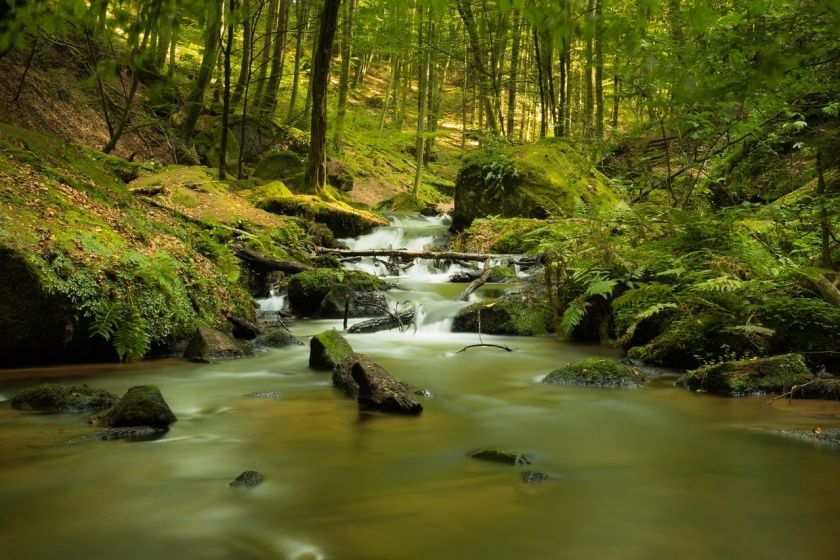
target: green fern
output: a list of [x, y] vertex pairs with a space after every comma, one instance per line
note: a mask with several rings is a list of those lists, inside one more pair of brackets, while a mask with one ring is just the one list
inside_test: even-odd
[[560, 332], [565, 336], [570, 336], [575, 327], [582, 321], [586, 314], [589, 304], [582, 295], [569, 303], [563, 313], [559, 327]]
[[150, 337], [147, 323], [139, 313], [135, 312], [128, 315], [125, 321], [120, 324], [113, 337], [113, 344], [120, 360], [132, 360], [142, 358], [148, 350], [150, 345]]
[[726, 275], [699, 282], [693, 285], [691, 289], [696, 292], [715, 293], [724, 293], [737, 291], [744, 286], [744, 282], [736, 278]]
[[99, 337], [109, 342], [116, 329], [120, 318], [121, 306], [119, 302], [112, 302], [107, 307], [104, 312], [95, 316], [88, 330], [90, 338]]

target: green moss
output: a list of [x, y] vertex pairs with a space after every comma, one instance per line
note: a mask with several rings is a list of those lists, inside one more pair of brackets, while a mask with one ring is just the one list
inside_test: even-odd
[[418, 189], [418, 197], [416, 199], [411, 192], [402, 192], [392, 197], [381, 202], [375, 209], [396, 212], [419, 212], [424, 209], [430, 207], [436, 207], [439, 203], [446, 202], [449, 198], [433, 188], [426, 185], [423, 185]]
[[166, 428], [177, 419], [165, 401], [158, 387], [151, 385], [131, 387], [118, 403], [100, 419], [103, 423], [111, 427], [147, 426], [155, 428]]
[[297, 216], [325, 224], [337, 237], [355, 237], [371, 231], [374, 227], [387, 225], [387, 220], [372, 212], [357, 209], [343, 202], [333, 201], [310, 195], [294, 195], [292, 196], [269, 197], [257, 200], [257, 207], [270, 212], [283, 215]]
[[453, 321], [452, 332], [480, 332], [486, 334], [498, 334], [528, 336], [546, 334], [552, 330], [553, 318], [553, 311], [547, 302], [532, 297], [518, 294], [504, 296], [496, 300], [487, 300], [475, 303], [460, 310], [456, 315]]
[[120, 399], [116, 395], [84, 385], [80, 386], [68, 386], [46, 383], [19, 392], [11, 401], [11, 406], [16, 409], [56, 413], [81, 412], [101, 410], [112, 406]]
[[731, 396], [742, 396], [784, 392], [794, 386], [811, 381], [814, 377], [799, 354], [786, 354], [772, 357], [726, 362], [705, 366], [687, 373], [678, 379], [677, 385], [692, 390], [714, 393]]
[[331, 370], [347, 356], [353, 352], [352, 348], [343, 336], [334, 329], [330, 329], [314, 336], [310, 341], [310, 351], [309, 366], [314, 369], [318, 369]]
[[274, 180], [282, 180], [293, 176], [300, 173], [304, 170], [304, 163], [301, 157], [289, 150], [270, 151], [261, 158], [253, 174], [261, 179]]
[[591, 358], [572, 363], [551, 372], [542, 382], [549, 384], [574, 385], [611, 388], [636, 388], [640, 386], [646, 381], [646, 377], [637, 369], [611, 360], [595, 358]]
[[343, 294], [347, 295], [359, 292], [375, 292], [390, 289], [390, 284], [370, 274], [359, 271], [347, 271], [330, 268], [317, 268], [294, 275], [290, 280], [288, 286], [289, 303], [293, 310], [304, 315], [316, 315], [321, 309], [323, 302], [333, 295]]

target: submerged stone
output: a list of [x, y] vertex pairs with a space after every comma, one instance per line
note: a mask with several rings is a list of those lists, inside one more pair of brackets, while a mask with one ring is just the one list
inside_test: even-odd
[[352, 348], [343, 336], [334, 329], [331, 329], [313, 336], [310, 342], [310, 349], [309, 366], [314, 369], [333, 370], [340, 361], [353, 352]]
[[111, 407], [119, 400], [118, 396], [103, 390], [90, 387], [86, 385], [76, 386], [69, 386], [46, 383], [22, 391], [13, 397], [11, 404], [14, 409], [55, 413], [66, 413], [96, 411]]
[[636, 368], [612, 360], [595, 358], [590, 358], [575, 363], [571, 363], [548, 374], [542, 383], [550, 384], [571, 385], [608, 388], [637, 388], [647, 381], [647, 377]]
[[271, 328], [251, 341], [253, 345], [258, 347], [279, 348], [297, 345], [304, 345], [304, 342], [296, 337], [285, 328], [279, 327], [277, 328]]
[[771, 393], [783, 393], [796, 385], [800, 385], [816, 379], [805, 364], [802, 356], [798, 354], [787, 354], [766, 358], [758, 358], [726, 362], [704, 366], [686, 373], [677, 380], [677, 386], [696, 391], [702, 391], [735, 397], [739, 396], [756, 395]]
[[131, 387], [118, 403], [99, 420], [104, 424], [114, 428], [121, 427], [148, 426], [155, 428], [167, 428], [171, 423], [176, 422], [177, 418], [167, 404], [158, 388], [151, 385]]
[[526, 455], [520, 453], [501, 451], [494, 448], [487, 448], [472, 451], [468, 454], [470, 458], [480, 460], [505, 464], [515, 466], [523, 466], [532, 464], [530, 460]]
[[253, 487], [258, 485], [264, 481], [264, 475], [258, 471], [252, 470], [246, 470], [236, 477], [236, 479], [230, 482], [228, 486], [235, 487]]
[[551, 478], [548, 474], [536, 471], [522, 471], [520, 474], [522, 481], [527, 484], [540, 484], [550, 479]]
[[110, 441], [119, 440], [142, 441], [148, 441], [156, 439], [164, 435], [168, 432], [168, 428], [157, 428], [149, 426], [134, 426], [128, 427], [113, 428], [85, 435], [75, 440], [76, 442], [93, 441]]
[[282, 394], [278, 391], [259, 391], [246, 394], [245, 396], [252, 399], [265, 400], [278, 400], [282, 399]]

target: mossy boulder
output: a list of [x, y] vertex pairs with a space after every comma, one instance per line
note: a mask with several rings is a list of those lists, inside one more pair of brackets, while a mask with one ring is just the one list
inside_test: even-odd
[[297, 154], [288, 150], [277, 150], [269, 152], [262, 156], [257, 166], [254, 171], [254, 175], [262, 179], [271, 180], [285, 180], [303, 172], [304, 168], [304, 160]]
[[356, 237], [370, 232], [376, 227], [388, 225], [388, 220], [370, 211], [357, 209], [340, 200], [329, 200], [313, 195], [293, 195], [291, 196], [270, 196], [257, 200], [256, 204], [258, 208], [277, 214], [300, 217], [326, 225], [337, 237]]
[[617, 388], [623, 389], [640, 387], [648, 379], [641, 371], [633, 367], [608, 359], [591, 358], [569, 364], [553, 371], [544, 378], [543, 383], [561, 385], [573, 385], [590, 387]]
[[309, 366], [314, 369], [331, 370], [348, 355], [353, 352], [352, 347], [340, 333], [333, 328], [313, 336], [310, 342], [310, 349]]
[[[295, 274], [290, 280], [287, 288], [290, 307], [297, 313], [306, 316], [344, 317], [344, 300], [370, 294], [391, 288], [390, 284], [370, 274], [358, 271], [319, 268]], [[354, 305], [350, 317], [368, 316], [376, 309], [368, 309], [364, 306]]]
[[77, 386], [68, 386], [49, 383], [45, 383], [22, 391], [15, 395], [10, 403], [12, 407], [19, 410], [37, 411], [52, 413], [71, 413], [102, 410], [110, 407], [118, 402], [119, 397], [106, 391], [85, 385]]
[[168, 428], [177, 418], [164, 399], [158, 387], [151, 385], [131, 387], [115, 406], [103, 416], [98, 421], [112, 428], [138, 426], [148, 426], [161, 429]]
[[338, 160], [332, 158], [328, 160], [326, 169], [327, 173], [327, 183], [342, 192], [348, 192], [352, 190], [354, 186], [354, 178], [350, 169], [346, 164]]
[[357, 399], [360, 408], [375, 410], [382, 412], [412, 415], [420, 414], [423, 409], [422, 405], [417, 401], [411, 388], [402, 383], [395, 378], [382, 367], [363, 354], [351, 353], [335, 366], [333, 373], [333, 384], [348, 395]]
[[724, 362], [705, 366], [686, 373], [677, 380], [677, 385], [686, 389], [730, 396], [760, 395], [770, 393], [782, 393], [798, 385], [814, 380], [815, 378], [799, 354], [786, 354], [770, 357]]
[[761, 310], [761, 321], [767, 327], [773, 329], [774, 333], [769, 342], [774, 353], [802, 352], [808, 366], [816, 370], [822, 366], [831, 371], [840, 372], [840, 307], [820, 299], [801, 297], [775, 296], [766, 299]]
[[283, 327], [269, 328], [263, 333], [252, 340], [251, 344], [257, 347], [280, 348], [288, 346], [304, 345], [304, 342], [299, 339]]
[[219, 360], [238, 358], [248, 355], [250, 352], [248, 347], [234, 339], [221, 330], [206, 326], [200, 326], [190, 340], [184, 352], [184, 357], [189, 360], [197, 362], [213, 362]]
[[550, 216], [573, 217], [614, 208], [619, 198], [609, 187], [607, 180], [570, 141], [563, 139], [547, 139], [535, 144], [515, 145], [500, 147], [493, 145], [477, 151], [466, 157], [457, 177], [454, 202], [453, 229], [458, 230], [468, 227], [475, 218], [493, 215], [508, 217], [546, 218]]
[[[222, 128], [221, 123], [203, 131], [196, 136], [194, 142], [196, 151], [202, 164], [213, 169], [218, 169], [221, 161], [221, 153], [220, 148], [221, 144]], [[228, 173], [235, 176], [237, 171], [240, 148], [238, 139], [234, 134], [229, 132], [227, 139], [225, 162]]]
[[523, 336], [540, 335], [553, 331], [554, 312], [547, 302], [533, 296], [524, 294], [509, 294], [495, 300], [486, 300], [472, 304], [458, 311], [454, 318], [452, 328], [452, 332], [480, 332], [484, 334], [513, 335]]
[[239, 488], [255, 487], [264, 481], [264, 475], [258, 471], [252, 470], [246, 470], [239, 475], [232, 481], [229, 484], [230, 487]]

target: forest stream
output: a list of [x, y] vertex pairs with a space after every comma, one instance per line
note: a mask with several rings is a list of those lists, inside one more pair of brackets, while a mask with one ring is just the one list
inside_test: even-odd
[[[401, 288], [389, 297], [422, 305], [416, 329], [346, 336], [355, 350], [371, 356], [399, 379], [428, 390], [420, 417], [360, 414], [357, 404], [332, 388], [329, 374], [309, 370], [307, 346], [270, 350], [249, 359], [198, 365], [177, 360], [1, 371], [0, 401], [45, 379], [94, 385], [120, 394], [133, 385], [156, 384], [179, 419], [164, 437], [151, 441], [77, 441], [92, 430], [81, 415], [43, 415], [0, 407], [0, 502], [6, 521], [0, 531], [0, 557], [12, 559], [177, 557], [182, 559], [313, 558], [353, 559], [452, 558], [824, 559], [840, 556], [840, 487], [835, 483], [840, 461], [838, 450], [780, 436], [777, 430], [839, 426], [834, 402], [779, 399], [768, 407], [769, 396], [735, 399], [699, 395], [673, 387], [673, 377], [665, 375], [639, 390], [589, 389], [538, 383], [546, 373], [566, 362], [595, 355], [618, 357], [611, 349], [563, 342], [554, 337], [483, 336], [484, 342], [514, 347], [513, 353], [487, 346], [456, 352], [479, 341], [478, 335], [448, 333], [448, 321], [461, 304], [452, 302], [463, 286], [446, 282], [450, 270], [438, 270], [430, 263], [418, 263], [397, 280]], [[447, 229], [440, 218], [403, 217], [348, 246], [422, 249]], [[467, 453], [483, 446], [525, 453], [532, 463], [523, 467], [473, 460]], [[333, 326], [341, 330], [341, 320], [298, 320], [291, 327], [302, 339]], [[228, 483], [246, 468], [262, 471], [266, 481], [255, 488], [229, 488]], [[536, 485], [523, 481], [525, 471], [545, 473], [549, 478]], [[267, 313], [283, 305], [281, 295], [261, 302]], [[473, 298], [505, 288], [487, 284]], [[271, 392], [266, 399], [247, 396], [256, 392]]]

